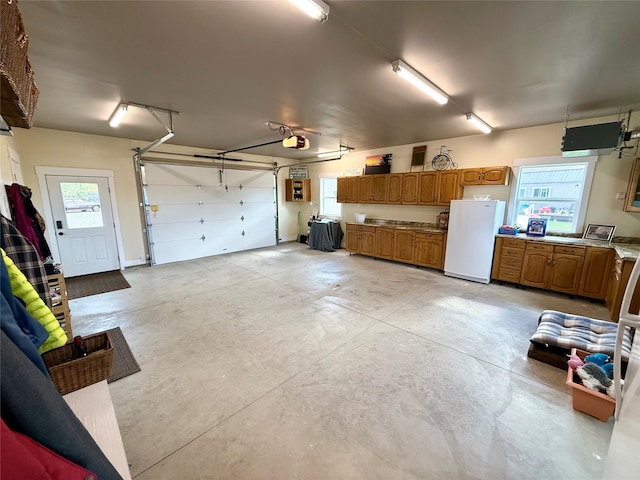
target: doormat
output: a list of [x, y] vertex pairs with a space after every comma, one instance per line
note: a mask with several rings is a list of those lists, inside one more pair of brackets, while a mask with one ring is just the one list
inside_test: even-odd
[[111, 376], [106, 380], [110, 383], [135, 373], [141, 370], [119, 326], [117, 327], [106, 331], [108, 334], [112, 344], [114, 351]]
[[88, 275], [69, 278], [65, 278], [68, 299], [75, 299], [107, 292], [130, 288], [130, 285], [119, 270]]

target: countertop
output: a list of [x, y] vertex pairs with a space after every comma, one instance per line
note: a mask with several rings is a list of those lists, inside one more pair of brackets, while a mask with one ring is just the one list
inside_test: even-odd
[[364, 223], [352, 222], [348, 221], [344, 223], [347, 225], [361, 225], [399, 229], [406, 230], [411, 230], [419, 232], [432, 233], [446, 233], [446, 229], [441, 228], [436, 224], [432, 223], [416, 222], [394, 220], [374, 219], [367, 219]]
[[[516, 238], [531, 241], [537, 241], [551, 243], [559, 243], [569, 245], [574, 245], [604, 248], [610, 248], [614, 249], [619, 257], [625, 260], [636, 260], [640, 255], [640, 243], [630, 243], [621, 238], [620, 241], [609, 242], [605, 241], [562, 236], [555, 236], [549, 235], [540, 237], [536, 236], [530, 236], [521, 233], [516, 235], [498, 234], [495, 236], [506, 238]], [[630, 239], [631, 241], [640, 242], [640, 239]]]

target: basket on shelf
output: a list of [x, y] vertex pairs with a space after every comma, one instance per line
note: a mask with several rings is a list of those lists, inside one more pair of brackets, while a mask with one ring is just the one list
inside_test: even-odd
[[59, 348], [45, 352], [42, 356], [57, 389], [61, 396], [109, 378], [111, 374], [113, 359], [113, 347], [107, 332], [103, 332], [83, 337], [88, 354], [84, 357], [78, 357], [74, 343], [69, 343]]

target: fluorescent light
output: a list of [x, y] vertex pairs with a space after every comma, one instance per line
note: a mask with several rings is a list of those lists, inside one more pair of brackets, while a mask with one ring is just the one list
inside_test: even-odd
[[328, 158], [334, 156], [343, 156], [349, 153], [352, 149], [347, 148], [339, 150], [321, 153], [316, 155], [319, 158]]
[[492, 132], [492, 128], [473, 113], [467, 113], [466, 116], [467, 120], [469, 121], [479, 128], [483, 133], [487, 134]]
[[121, 121], [127, 113], [128, 109], [128, 104], [123, 103], [118, 105], [118, 106], [110, 118], [109, 121], [110, 126], [115, 128], [119, 125]]
[[394, 72], [413, 85], [428, 95], [437, 102], [442, 105], [446, 104], [449, 98], [447, 94], [419, 73], [399, 59], [392, 62], [392, 68]]
[[324, 23], [328, 19], [329, 11], [329, 5], [320, 0], [288, 0], [293, 4], [303, 11], [306, 14], [322, 23]]

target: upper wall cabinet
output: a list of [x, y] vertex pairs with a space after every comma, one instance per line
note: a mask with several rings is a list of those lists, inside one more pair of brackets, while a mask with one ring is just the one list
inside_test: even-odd
[[310, 179], [286, 179], [285, 184], [286, 191], [285, 194], [285, 200], [289, 202], [311, 202]]
[[625, 200], [624, 211], [635, 212], [640, 212], [640, 158], [636, 158], [634, 162], [632, 168]]
[[460, 170], [460, 186], [486, 185], [507, 185], [509, 180], [509, 166], [496, 166], [498, 167], [470, 168]]

